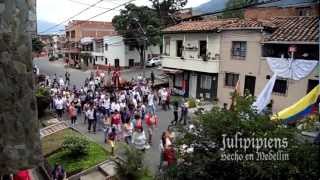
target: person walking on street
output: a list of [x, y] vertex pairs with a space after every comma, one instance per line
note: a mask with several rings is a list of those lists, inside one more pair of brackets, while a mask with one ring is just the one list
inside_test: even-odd
[[64, 102], [61, 96], [59, 95], [55, 101], [54, 104], [56, 109], [57, 117], [58, 115], [58, 120], [62, 120], [62, 116], [64, 108]]
[[157, 128], [158, 123], [158, 119], [157, 115], [151, 115], [149, 112], [146, 116], [145, 121], [148, 128], [148, 143], [151, 144], [152, 144], [152, 140], [153, 132], [155, 128], [156, 126]]
[[173, 112], [174, 118], [172, 122], [171, 120], [171, 125], [176, 125], [178, 121], [178, 114], [179, 104], [176, 100], [174, 103]]
[[94, 121], [95, 123], [95, 116], [94, 118], [95, 111], [93, 107], [93, 105], [90, 105], [89, 109], [86, 111], [86, 113], [88, 120], [88, 132], [91, 132], [91, 128], [93, 125], [93, 130], [95, 133], [95, 126]]
[[67, 71], [66, 70], [65, 77], [65, 83], [68, 87], [70, 84], [70, 73]]
[[70, 105], [68, 110], [69, 116], [71, 120], [71, 126], [74, 127], [77, 119], [77, 108], [76, 110], [75, 105], [73, 101], [71, 104], [72, 105]]
[[186, 102], [182, 104], [181, 109], [181, 114], [179, 122], [180, 124], [183, 120], [183, 124], [186, 125], [187, 121], [188, 111], [188, 103]]

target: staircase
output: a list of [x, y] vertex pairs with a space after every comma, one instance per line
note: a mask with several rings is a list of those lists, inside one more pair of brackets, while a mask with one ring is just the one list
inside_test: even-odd
[[64, 122], [58, 122], [58, 123], [51, 125], [40, 130], [40, 138], [43, 138], [47, 136], [55, 133], [61, 130], [68, 128], [68, 125]]

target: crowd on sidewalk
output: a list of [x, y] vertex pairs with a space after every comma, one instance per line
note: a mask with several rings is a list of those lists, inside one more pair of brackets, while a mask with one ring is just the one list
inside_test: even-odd
[[[152, 136], [157, 128], [160, 120], [157, 114], [157, 108], [161, 107], [165, 110], [170, 110], [170, 102], [171, 92], [169, 88], [153, 89], [154, 80], [149, 81], [140, 75], [135, 80], [133, 79], [130, 86], [121, 86], [121, 80], [120, 73], [116, 72], [109, 72], [97, 71], [91, 73], [90, 77], [86, 78], [82, 87], [70, 86], [70, 73], [66, 71], [65, 77], [47, 76], [44, 86], [50, 88], [51, 96], [51, 103], [50, 108], [55, 111], [59, 120], [69, 120], [72, 127], [77, 123], [83, 123], [87, 124], [89, 133], [96, 133], [100, 131], [104, 133], [104, 141], [112, 146], [112, 153], [114, 153], [115, 143], [122, 141], [142, 151], [149, 149], [152, 144]], [[172, 145], [173, 137], [172, 133], [169, 128], [168, 131], [164, 132], [160, 139], [161, 161], [166, 161], [167, 166], [173, 164], [175, 161], [174, 149]], [[187, 109], [186, 105], [182, 103], [181, 110], [181, 116], [180, 120], [186, 123]], [[176, 102], [174, 108], [174, 119], [171, 124], [176, 124], [178, 121], [178, 110], [179, 106]], [[112, 88], [106, 88], [109, 84]], [[65, 119], [65, 113], [69, 119]]]

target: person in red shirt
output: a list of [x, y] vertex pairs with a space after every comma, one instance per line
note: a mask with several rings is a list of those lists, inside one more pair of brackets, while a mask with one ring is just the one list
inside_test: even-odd
[[164, 153], [164, 160], [167, 162], [168, 166], [169, 167], [175, 164], [176, 164], [176, 153], [172, 145], [169, 145], [169, 146], [165, 148]]
[[115, 127], [116, 129], [117, 135], [117, 139], [121, 139], [121, 137], [119, 137], [121, 133], [120, 134], [121, 130], [121, 114], [117, 111], [119, 110], [115, 110], [115, 111], [111, 118], [111, 126]]
[[68, 109], [69, 116], [71, 120], [71, 126], [73, 126], [74, 128], [77, 118], [77, 109], [75, 107], [74, 102], [72, 102]]
[[158, 116], [156, 115], [152, 115], [152, 114], [148, 112], [145, 118], [146, 125], [148, 126], [149, 143], [150, 144], [152, 144], [152, 137], [155, 126], [156, 128], [158, 124], [159, 119], [158, 121]]
[[13, 180], [31, 180], [31, 178], [29, 174], [28, 170], [22, 170], [20, 171], [16, 174], [13, 176]]

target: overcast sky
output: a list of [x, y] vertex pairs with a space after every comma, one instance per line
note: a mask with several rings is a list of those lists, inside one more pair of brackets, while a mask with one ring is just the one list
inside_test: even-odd
[[[63, 21], [79, 12], [89, 6], [89, 5], [99, 1], [100, 0], [37, 0], [37, 16], [39, 20], [44, 20], [49, 22], [58, 23]], [[107, 8], [111, 8], [116, 6], [122, 3], [128, 2], [130, 0], [104, 0], [104, 1], [80, 15], [74, 18], [75, 19], [85, 20], [95, 15], [107, 10]], [[105, 21], [111, 21], [113, 16], [119, 13], [119, 9], [114, 11], [111, 11], [105, 14], [92, 20]], [[209, 0], [189, 0], [189, 1], [186, 7], [195, 7], [199, 5], [208, 1]], [[151, 5], [150, 0], [137, 0], [133, 2], [137, 5]]]

